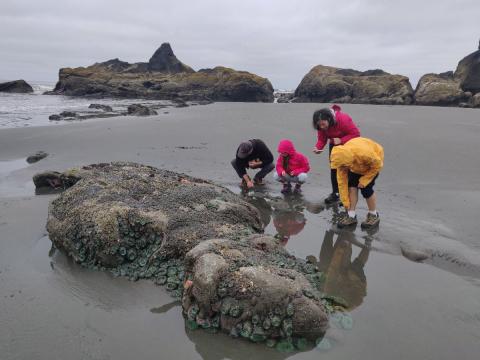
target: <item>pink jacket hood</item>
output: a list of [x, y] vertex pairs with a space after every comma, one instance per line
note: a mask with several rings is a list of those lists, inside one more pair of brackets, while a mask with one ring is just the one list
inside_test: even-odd
[[290, 155], [291, 156], [295, 155], [296, 151], [296, 150], [292, 142], [293, 141], [291, 141], [287, 139], [284, 139], [280, 141], [278, 147], [278, 152], [281, 153], [286, 153]]

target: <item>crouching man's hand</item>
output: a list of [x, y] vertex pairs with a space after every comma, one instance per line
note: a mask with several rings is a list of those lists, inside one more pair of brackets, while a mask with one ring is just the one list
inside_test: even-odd
[[261, 167], [262, 163], [259, 159], [257, 159], [255, 160], [249, 161], [249, 168], [253, 169]]

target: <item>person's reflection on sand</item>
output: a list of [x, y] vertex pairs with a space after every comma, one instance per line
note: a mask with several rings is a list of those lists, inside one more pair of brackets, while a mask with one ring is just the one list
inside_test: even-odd
[[[346, 231], [338, 233], [337, 241], [334, 241], [335, 233], [333, 230], [327, 230], [324, 237], [320, 252], [318, 266], [319, 270], [325, 273], [325, 279], [323, 291], [327, 294], [336, 296], [345, 300], [348, 305], [348, 310], [352, 310], [360, 305], [367, 293], [366, 288], [367, 282], [364, 270], [370, 251], [370, 241], [366, 240], [365, 244], [362, 244], [355, 239], [355, 235], [351, 232]], [[352, 244], [359, 246], [362, 250], [352, 262]]]
[[300, 233], [304, 228], [306, 223], [306, 219], [303, 213], [295, 210], [274, 210], [272, 214], [273, 222], [277, 232], [278, 233], [274, 236], [277, 237], [282, 245], [286, 245], [291, 236]]

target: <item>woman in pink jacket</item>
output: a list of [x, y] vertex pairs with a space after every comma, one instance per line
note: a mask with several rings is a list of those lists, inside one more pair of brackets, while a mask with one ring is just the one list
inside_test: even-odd
[[292, 141], [284, 139], [279, 142], [278, 149], [280, 156], [278, 157], [276, 165], [276, 172], [274, 175], [275, 180], [283, 183], [283, 189], [280, 191], [284, 194], [290, 193], [292, 189], [292, 182], [296, 184], [294, 190], [295, 193], [301, 193], [301, 185], [307, 180], [307, 174], [310, 169], [308, 158], [304, 155], [296, 151]]
[[[348, 114], [342, 112], [340, 105], [334, 105], [330, 108], [324, 108], [316, 111], [313, 115], [313, 126], [317, 131], [317, 142], [313, 150], [314, 153], [318, 154], [322, 153], [324, 148], [329, 140], [329, 154], [331, 154], [333, 147], [337, 145], [343, 145], [353, 138], [360, 137], [360, 132], [356, 125]], [[336, 173], [336, 169], [331, 169], [331, 178], [332, 192], [325, 200], [325, 204], [331, 204], [339, 201], [339, 193]]]

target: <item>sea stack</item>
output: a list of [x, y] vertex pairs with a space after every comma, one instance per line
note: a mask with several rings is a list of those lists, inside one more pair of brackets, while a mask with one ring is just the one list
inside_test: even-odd
[[212, 69], [203, 69], [196, 72], [189, 66], [179, 61], [168, 43], [163, 43], [155, 52], [148, 62], [144, 62], [131, 64], [127, 62], [115, 59], [85, 67], [60, 69], [59, 79], [54, 90], [47, 94], [58, 94], [70, 96], [85, 96], [98, 98], [107, 97], [156, 99], [195, 101], [227, 101], [250, 102], [273, 102], [273, 88], [269, 80], [254, 74], [219, 66]]

